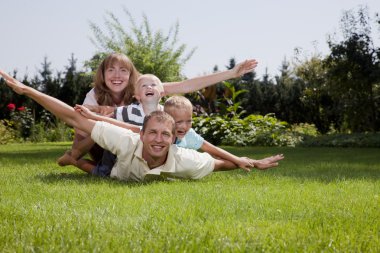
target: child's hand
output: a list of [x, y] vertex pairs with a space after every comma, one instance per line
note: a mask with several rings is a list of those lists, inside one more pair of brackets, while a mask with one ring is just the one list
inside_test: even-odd
[[90, 119], [96, 120], [97, 118], [97, 114], [93, 112], [85, 106], [81, 105], [75, 105], [74, 107], [75, 111], [79, 112], [82, 115], [87, 118]]
[[260, 170], [266, 170], [266, 169], [278, 166], [278, 161], [279, 161], [285, 158], [284, 157], [283, 154], [280, 154], [273, 156], [258, 160], [252, 160], [251, 158], [251, 162], [254, 166], [256, 168]]
[[251, 59], [249, 60], [245, 60], [245, 61], [238, 64], [232, 69], [234, 77], [235, 78], [239, 77], [245, 74], [253, 71], [256, 67], [258, 63], [255, 59]]
[[87, 105], [83, 105], [86, 107], [93, 112], [94, 112], [100, 115], [109, 117], [113, 117], [115, 108], [111, 106], [101, 106]]
[[245, 157], [239, 157], [239, 158], [236, 165], [240, 168], [244, 170], [249, 172], [253, 167], [254, 169], [254, 164], [252, 162], [253, 160], [249, 158]]

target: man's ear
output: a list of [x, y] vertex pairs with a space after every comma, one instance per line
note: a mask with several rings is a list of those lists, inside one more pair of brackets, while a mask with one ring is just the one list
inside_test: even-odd
[[143, 141], [143, 137], [144, 133], [141, 129], [140, 134], [140, 140]]

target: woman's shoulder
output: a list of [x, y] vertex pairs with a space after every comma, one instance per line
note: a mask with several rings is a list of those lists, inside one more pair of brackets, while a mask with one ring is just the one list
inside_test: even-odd
[[86, 95], [85, 99], [84, 100], [83, 104], [92, 105], [98, 105], [96, 98], [95, 90], [93, 87]]

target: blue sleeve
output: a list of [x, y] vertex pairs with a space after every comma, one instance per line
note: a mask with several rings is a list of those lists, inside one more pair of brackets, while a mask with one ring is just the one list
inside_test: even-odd
[[176, 145], [180, 147], [197, 150], [200, 149], [204, 142], [204, 138], [202, 137], [198, 134], [191, 128], [186, 134], [183, 139], [179, 140], [176, 141]]

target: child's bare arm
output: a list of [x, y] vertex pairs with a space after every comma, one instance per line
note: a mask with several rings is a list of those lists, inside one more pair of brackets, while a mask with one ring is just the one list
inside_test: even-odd
[[105, 116], [99, 115], [91, 111], [86, 107], [88, 106], [80, 105], [75, 105], [74, 109], [75, 108], [78, 111], [84, 116], [89, 119], [91, 119], [97, 121], [102, 121], [107, 122], [114, 125], [131, 130], [132, 131], [138, 133], [140, 132], [140, 127], [135, 125], [131, 124], [121, 121]]

